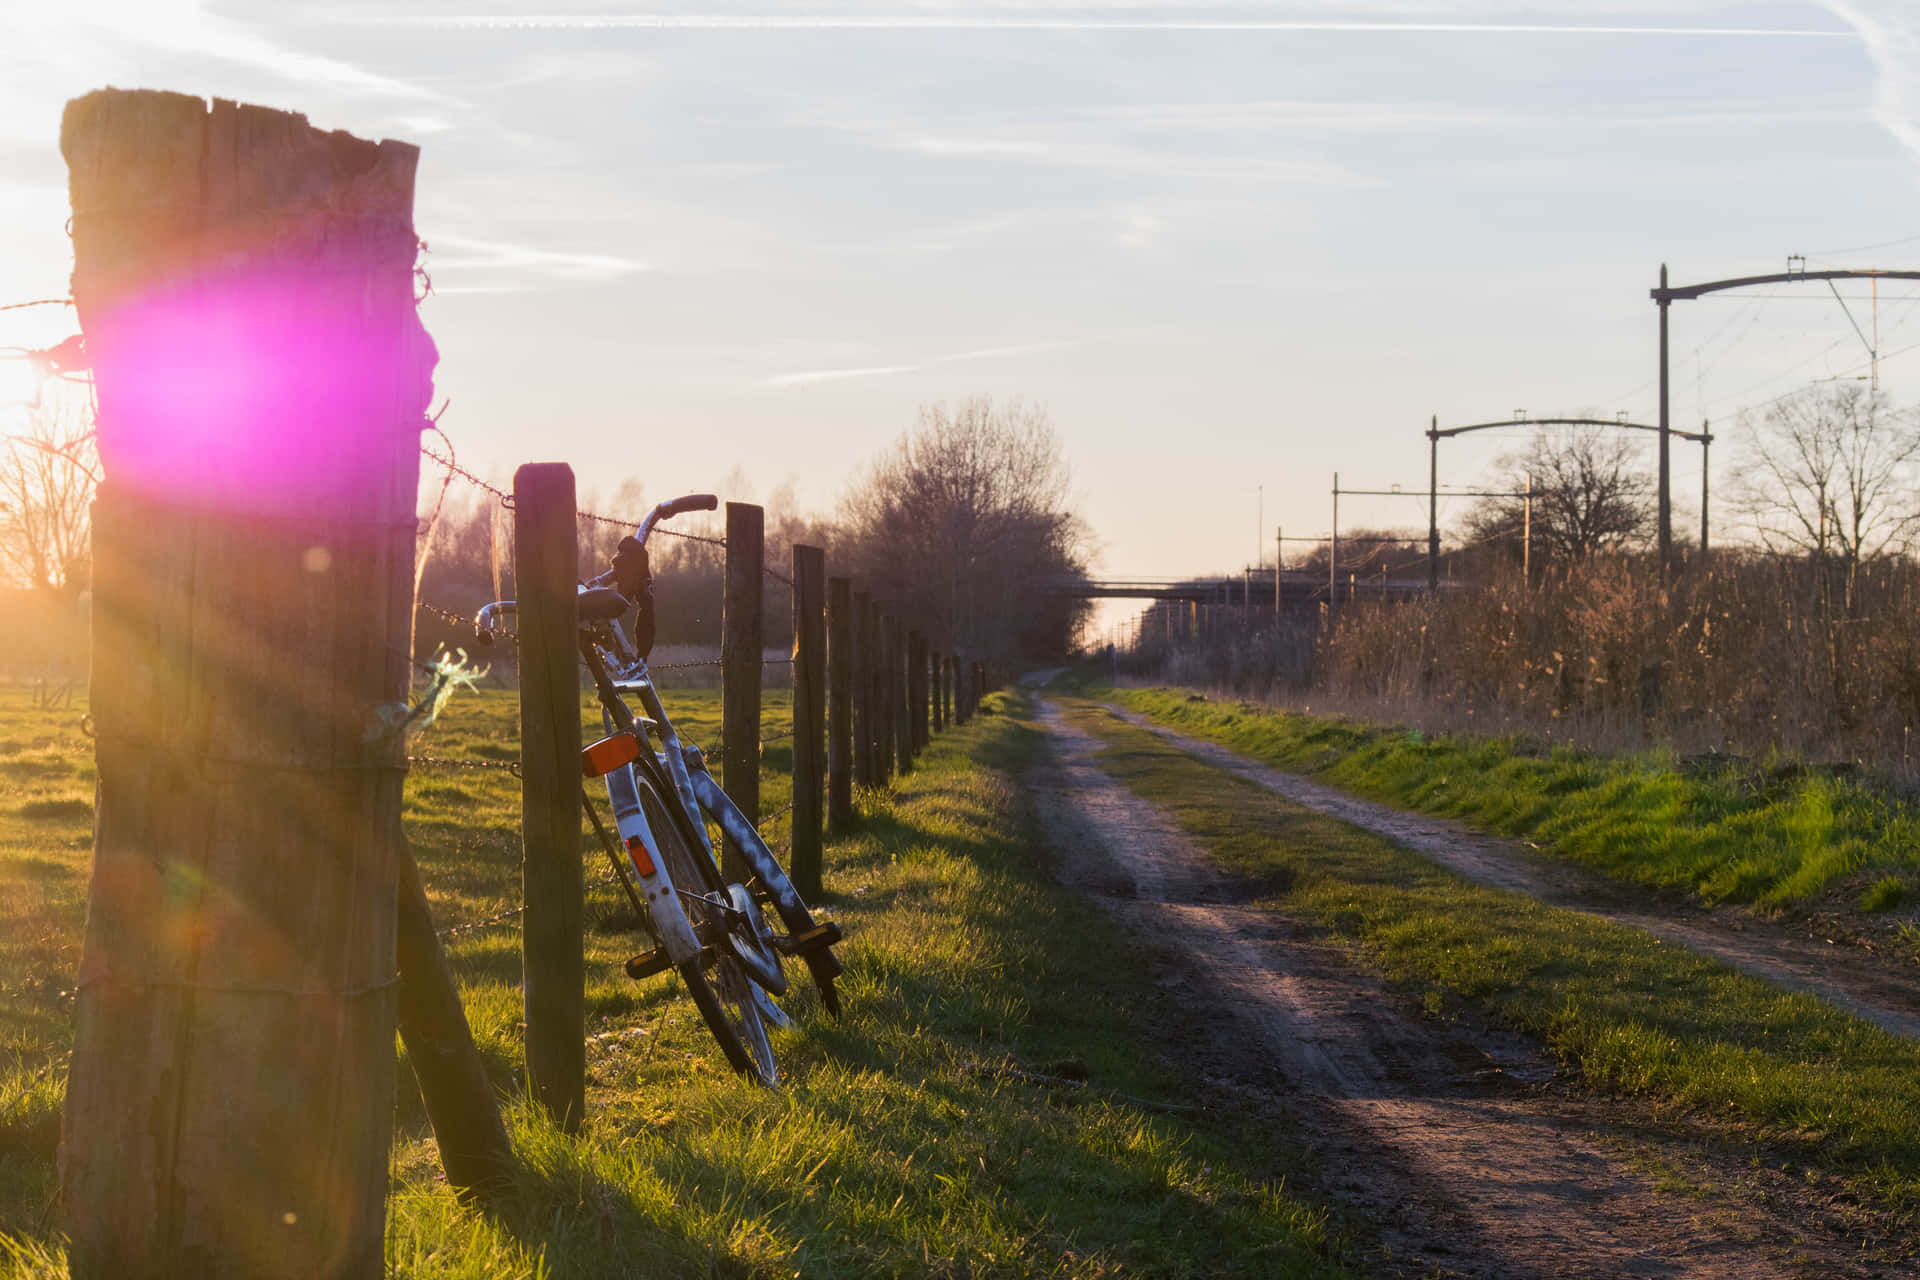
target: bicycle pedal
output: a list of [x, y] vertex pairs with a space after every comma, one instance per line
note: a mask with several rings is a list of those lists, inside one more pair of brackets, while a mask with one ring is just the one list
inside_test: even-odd
[[775, 946], [789, 955], [804, 956], [824, 950], [842, 940], [843, 933], [838, 924], [832, 921], [824, 921], [798, 935], [775, 939]]
[[628, 959], [625, 963], [625, 970], [629, 977], [637, 980], [663, 973], [673, 967], [671, 958], [667, 954], [664, 948], [655, 948], [649, 951]]

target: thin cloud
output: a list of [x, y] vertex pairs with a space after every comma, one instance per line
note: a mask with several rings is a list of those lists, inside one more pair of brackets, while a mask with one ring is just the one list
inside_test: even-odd
[[[522, 271], [573, 282], [601, 282], [655, 270], [648, 262], [612, 255], [554, 250], [440, 233], [429, 237], [435, 251], [427, 264], [432, 271]], [[438, 252], [442, 248], [454, 250], [450, 253]]]
[[1889, 0], [1818, 0], [1824, 8], [1850, 25], [1863, 42], [1876, 74], [1872, 117], [1915, 159], [1920, 161], [1920, 21], [1904, 3], [1897, 5]]
[[232, 19], [211, 12], [198, 0], [160, 0], [151, 3], [116, 6], [111, 12], [96, 14], [83, 9], [69, 14], [51, 11], [36, 19], [29, 10], [22, 19], [54, 32], [66, 24], [90, 26], [132, 43], [176, 53], [207, 57], [263, 71], [282, 79], [359, 94], [429, 101], [445, 101], [444, 94], [369, 71], [350, 63], [285, 47]]
[[780, 375], [766, 379], [765, 385], [772, 387], [802, 386], [822, 382], [914, 372], [926, 367], [918, 364], [875, 366], [807, 371]]
[[816, 370], [779, 375], [766, 380], [765, 385], [772, 387], [802, 386], [821, 382], [918, 372], [931, 368], [954, 363], [1040, 354], [1070, 348], [1080, 344], [1074, 341], [1043, 341], [1030, 343], [979, 348], [930, 358], [916, 363]]
[[1315, 160], [1291, 160], [1262, 156], [1213, 156], [1087, 139], [1018, 136], [1010, 132], [963, 134], [907, 133], [881, 137], [881, 146], [936, 158], [1000, 160], [1059, 168], [1073, 168], [1225, 182], [1263, 181], [1302, 186], [1370, 186], [1378, 181], [1340, 166]]
[[954, 30], [1168, 32], [1280, 32], [1592, 35], [1793, 38], [1850, 36], [1847, 30], [1801, 28], [1517, 23], [1382, 20], [1365, 21], [1234, 19], [1138, 19], [1071, 15], [1045, 18], [980, 15], [879, 14], [875, 15], [742, 15], [653, 13], [593, 15], [413, 15], [341, 17], [343, 23], [507, 31], [528, 30], [770, 31], [950, 31]]
[[1092, 108], [1082, 113], [1086, 119], [1114, 121], [1156, 132], [1195, 130], [1214, 132], [1316, 131], [1358, 133], [1501, 128], [1519, 130], [1605, 129], [1804, 123], [1847, 118], [1855, 113], [1825, 106], [1802, 110], [1719, 108], [1694, 110], [1560, 113], [1438, 105], [1277, 100], [1230, 103], [1165, 103]]

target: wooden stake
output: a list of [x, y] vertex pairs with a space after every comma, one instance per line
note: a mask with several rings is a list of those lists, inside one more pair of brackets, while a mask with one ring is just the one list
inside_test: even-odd
[[512, 1150], [499, 1113], [498, 1102], [459, 1000], [458, 987], [435, 932], [419, 870], [404, 848], [400, 853], [398, 912], [399, 1028], [432, 1125], [448, 1183], [465, 1198], [488, 1200], [505, 1187], [512, 1167]]
[[854, 776], [861, 786], [877, 786], [874, 743], [876, 735], [874, 700], [874, 672], [876, 668], [877, 630], [871, 592], [857, 591], [853, 593], [854, 611], [852, 634], [853, 678], [853, 744]]
[[930, 691], [930, 701], [933, 731], [937, 733], [945, 730], [946, 716], [944, 704], [944, 659], [942, 653], [936, 650], [930, 653], [929, 667]]
[[895, 709], [895, 671], [899, 664], [897, 641], [897, 624], [876, 603], [875, 620], [876, 645], [874, 650], [876, 660], [873, 676], [874, 695], [875, 757], [875, 786], [885, 786], [895, 773], [897, 755], [895, 742], [898, 719]]
[[852, 819], [853, 730], [852, 715], [855, 662], [851, 649], [854, 628], [851, 580], [845, 577], [828, 578], [828, 741], [827, 818], [829, 832], [842, 833], [849, 829]]
[[69, 102], [61, 128], [73, 199], [73, 295], [94, 372], [103, 483], [93, 506], [92, 700], [98, 782], [93, 860], [64, 1111], [60, 1174], [70, 1273], [81, 1278], [299, 1276], [329, 1280], [380, 1276], [393, 1096], [397, 917], [419, 443], [435, 355], [413, 305], [415, 148], [312, 129], [301, 115], [178, 94], [107, 89]]
[[577, 1132], [585, 1115], [584, 900], [580, 805], [581, 697], [578, 673], [577, 536], [574, 476], [569, 466], [549, 463], [523, 465], [514, 474], [514, 550], [521, 705], [524, 851], [522, 936], [527, 1073], [533, 1094], [566, 1132]]
[[[726, 554], [724, 588], [722, 658], [722, 786], [747, 820], [757, 823], [759, 816], [759, 774], [763, 649], [763, 596], [764, 512], [760, 506], [730, 502], [726, 504]], [[723, 846], [723, 871], [728, 882], [745, 882], [750, 875], [743, 853], [729, 837]]]
[[825, 609], [826, 586], [825, 557], [822, 548], [795, 544], [793, 548], [794, 643], [792, 844], [790, 875], [803, 898], [817, 902], [822, 888], [822, 826], [825, 783], [825, 748], [827, 676]]
[[908, 634], [900, 619], [889, 619], [889, 699], [897, 773], [903, 776], [912, 773], [915, 737], [911, 714], [908, 686], [908, 675], [911, 661]]
[[916, 755], [929, 745], [928, 649], [923, 634], [917, 630], [911, 630], [908, 637], [908, 705], [911, 741]]

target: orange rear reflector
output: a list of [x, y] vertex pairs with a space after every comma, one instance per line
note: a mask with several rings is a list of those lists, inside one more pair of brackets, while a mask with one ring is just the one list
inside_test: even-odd
[[639, 758], [640, 746], [636, 736], [630, 733], [618, 733], [588, 745], [582, 752], [583, 774], [589, 778], [602, 776]]
[[636, 835], [628, 837], [626, 844], [630, 858], [641, 875], [648, 876], [655, 874], [656, 868], [650, 853], [640, 836]]

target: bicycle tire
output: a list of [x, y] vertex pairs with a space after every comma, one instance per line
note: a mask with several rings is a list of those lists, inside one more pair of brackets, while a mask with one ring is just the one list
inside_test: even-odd
[[767, 1031], [755, 1001], [754, 984], [719, 939], [727, 924], [698, 894], [714, 891], [710, 884], [717, 876], [717, 869], [690, 849], [650, 785], [639, 787], [640, 802], [659, 846], [658, 852], [674, 885], [682, 890], [681, 903], [696, 934], [709, 944], [700, 956], [676, 967], [703, 1018], [733, 1070], [769, 1088], [778, 1084], [778, 1072]]

